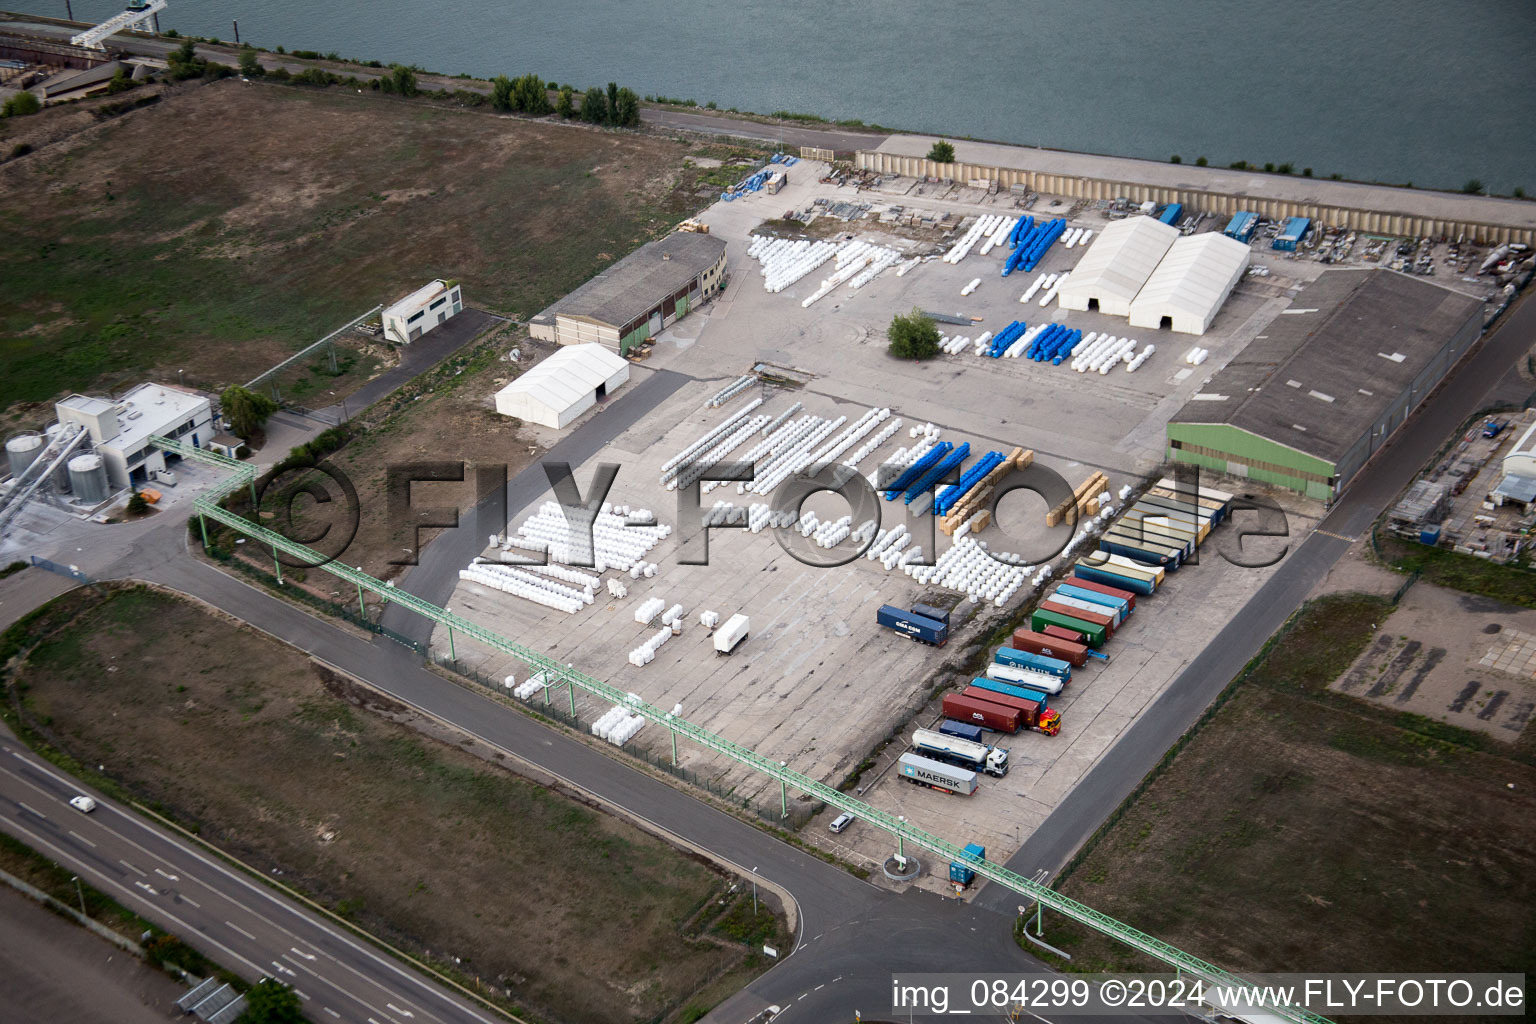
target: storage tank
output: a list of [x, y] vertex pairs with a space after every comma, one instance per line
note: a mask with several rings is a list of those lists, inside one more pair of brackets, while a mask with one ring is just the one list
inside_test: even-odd
[[5, 445], [10, 471], [13, 477], [18, 477], [29, 468], [44, 450], [44, 437], [35, 431], [26, 431], [8, 439]]
[[[51, 478], [52, 485], [56, 493], [63, 494], [69, 493], [71, 488], [66, 460], [56, 467]], [[64, 431], [64, 425], [56, 421], [46, 428], [46, 437], [49, 444], [53, 444]]]
[[68, 470], [72, 488], [79, 501], [92, 504], [104, 501], [110, 493], [106, 468], [102, 457], [94, 452], [75, 456], [68, 461]]

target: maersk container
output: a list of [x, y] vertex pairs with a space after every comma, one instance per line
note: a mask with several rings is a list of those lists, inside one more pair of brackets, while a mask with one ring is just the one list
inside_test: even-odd
[[1223, 232], [1227, 236], [1245, 244], [1250, 242], [1259, 220], [1258, 214], [1251, 211], [1241, 211], [1233, 215]]
[[1042, 609], [1038, 609], [1031, 613], [1030, 625], [1032, 630], [1037, 632], [1046, 625], [1058, 625], [1075, 630], [1083, 634], [1089, 647], [1098, 648], [1103, 646], [1108, 634], [1103, 627], [1074, 617]]
[[1150, 578], [1129, 575], [1128, 571], [1118, 571], [1105, 565], [1086, 564], [1079, 562], [1073, 568], [1074, 576], [1084, 580], [1096, 582], [1120, 589], [1131, 590], [1148, 597], [1154, 592], [1155, 586]]
[[888, 605], [880, 607], [877, 612], [877, 624], [890, 629], [917, 641], [933, 646], [942, 647], [947, 641], [947, 626], [940, 622]]
[[1127, 601], [1128, 610], [1134, 610], [1136, 605], [1136, 596], [1134, 592], [1079, 577], [1075, 577], [1070, 585]]
[[1021, 728], [1035, 730], [1048, 735], [1055, 735], [1060, 729], [1060, 712], [1050, 708], [1042, 701], [1037, 701], [972, 686], [963, 691], [961, 697], [972, 700], [995, 703], [1000, 706], [1019, 711]]
[[945, 718], [981, 726], [992, 731], [1009, 734], [1017, 733], [1022, 722], [1019, 710], [989, 701], [970, 699], [955, 693], [948, 693], [942, 698], [941, 711]]
[[986, 678], [1000, 682], [1035, 690], [1039, 690], [1047, 694], [1059, 694], [1065, 685], [1065, 681], [1058, 677], [1037, 671], [994, 661], [987, 666], [984, 672]]
[[1048, 705], [1050, 697], [1061, 693], [1064, 682], [1056, 677], [1045, 677], [1048, 682], [1042, 682], [1040, 686], [1023, 685], [987, 676], [973, 677], [972, 686], [984, 690], [1028, 700], [1032, 700]]
[[1273, 241], [1272, 248], [1281, 251], [1295, 251], [1310, 227], [1310, 219], [1302, 217], [1290, 217], [1284, 223], [1279, 233]]
[[1070, 681], [1072, 666], [1066, 661], [1056, 657], [1047, 656], [1012, 647], [1002, 647], [996, 652], [995, 659], [998, 663], [1032, 669]]
[[1057, 586], [1057, 593], [1064, 597], [1068, 597], [1114, 609], [1118, 614], [1122, 623], [1131, 611], [1129, 603], [1124, 599], [1105, 594], [1066, 582]]
[[909, 782], [947, 792], [971, 795], [978, 789], [976, 772], [906, 752], [899, 759], [899, 774]]
[[976, 742], [982, 741], [984, 731], [981, 727], [968, 723], [945, 719], [938, 729], [940, 733], [958, 738]]
[[[1010, 648], [1066, 662], [1077, 668], [1084, 667], [1087, 657], [1086, 646], [1082, 641], [1082, 634], [1075, 631], [1067, 631], [1078, 640], [1069, 640], [1054, 635], [1048, 631], [1035, 632], [1031, 630], [1015, 630], [1010, 640]], [[1049, 627], [1057, 630], [1061, 627]]]
[[1107, 637], [1113, 636], [1115, 625], [1113, 616], [1081, 607], [1078, 602], [1069, 602], [1055, 599], [1054, 595], [1048, 595], [1039, 604], [1041, 610], [1053, 612], [1103, 627]]

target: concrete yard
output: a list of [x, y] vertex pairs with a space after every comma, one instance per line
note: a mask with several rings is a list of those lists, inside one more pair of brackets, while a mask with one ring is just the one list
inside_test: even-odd
[[[801, 304], [831, 269], [815, 271], [778, 294], [765, 292], [758, 262], [745, 255], [754, 229], [820, 197], [849, 202], [893, 202], [961, 215], [1012, 210], [1012, 197], [909, 181], [890, 184], [899, 197], [819, 183], [825, 166], [802, 160], [779, 195], [758, 193], [708, 208], [699, 217], [728, 242], [729, 285], [722, 295], [660, 334], [645, 365], [689, 375], [693, 380], [575, 472], [585, 494], [598, 462], [621, 465], [609, 502], [654, 511], [662, 524], [677, 522], [677, 495], [658, 485], [659, 467], [757, 395], [766, 400], [756, 412], [774, 417], [799, 401], [810, 414], [855, 420], [871, 407], [889, 407], [903, 428], [857, 467], [866, 474], [911, 440], [907, 427], [932, 421], [948, 442], [970, 441], [973, 454], [1022, 446], [1073, 485], [1102, 470], [1116, 492], [1162, 464], [1165, 422], [1218, 368], [1254, 339], [1321, 265], [1254, 254], [1271, 273], [1243, 278], [1206, 336], [1132, 329], [1124, 319], [1018, 302], [1037, 275], [1069, 269], [1086, 249], [1053, 246], [1038, 270], [1000, 279], [1000, 250], [953, 265], [932, 259], [899, 278], [889, 270], [858, 291], [839, 289], [805, 309]], [[834, 569], [802, 565], [765, 533], [711, 530], [708, 565], [680, 565], [674, 535], [645, 556], [661, 568], [654, 579], [621, 578], [629, 593], [620, 601], [599, 590], [596, 603], [569, 615], [472, 583], [461, 582], [449, 603], [454, 611], [668, 709], [679, 702], [685, 718], [825, 782], [836, 785], [900, 725], [933, 722], [932, 686], [978, 653], [974, 644], [1033, 592], [1027, 585], [1002, 609], [970, 601], [864, 559]], [[981, 842], [1000, 860], [1034, 829], [1274, 570], [1237, 567], [1217, 552], [1234, 550], [1236, 526], [1224, 524], [1201, 550], [1201, 564], [1173, 573], [1105, 648], [1114, 661], [1081, 669], [1059, 700], [1064, 729], [1055, 738], [1027, 732], [1001, 741], [1012, 750], [1013, 770], [968, 799], [902, 785], [886, 770], [910, 737], [910, 725], [859, 779], [865, 800], [953, 840]], [[893, 314], [917, 308], [983, 319], [971, 327], [939, 326], [972, 337], [1022, 318], [1134, 338], [1158, 349], [1139, 372], [1079, 375], [1065, 366], [958, 354], [912, 365], [888, 357], [884, 330]], [[958, 630], [944, 651], [916, 645], [874, 625], [877, 607], [946, 596], [955, 601]], [[1000, 522], [982, 535], [993, 550], [1042, 555], [1044, 501], [1012, 495], [999, 508]], [[778, 809], [778, 786], [685, 742], [678, 744], [681, 764], [760, 807]], [[644, 669], [629, 664], [629, 652], [657, 631], [634, 622], [633, 609], [653, 595], [684, 606], [687, 625]], [[859, 825], [836, 837], [816, 818], [807, 836], [872, 868], [892, 852], [885, 834]], [[703, 402], [733, 379], [766, 361], [806, 381], [801, 388], [754, 387], [713, 410]], [[704, 609], [751, 616], [751, 634], [733, 656], [717, 657], [697, 615]], [[915, 254], [942, 251], [939, 239], [915, 240], [865, 217], [843, 233]], [[457, 655], [489, 676], [525, 678], [526, 669], [457, 636]], [[1275, 495], [1287, 511], [1292, 543], [1310, 531], [1323, 509], [1294, 495]], [[651, 725], [631, 741], [665, 758], [671, 749], [667, 732]], [[847, 513], [843, 500], [821, 495], [808, 504], [824, 521]], [[743, 506], [762, 497], [737, 497], [733, 483], [701, 497], [705, 508], [722, 499]], [[1078, 210], [1068, 223], [1097, 230], [1107, 223], [1098, 212]], [[1190, 368], [1181, 358], [1195, 343], [1212, 351], [1207, 364]], [[1041, 196], [1035, 216], [1066, 215], [1070, 205]], [[905, 506], [881, 501], [882, 527], [901, 521]], [[599, 702], [577, 697], [583, 721], [606, 711]], [[943, 890], [943, 865], [929, 865], [924, 884]], [[534, 509], [510, 509], [514, 531]], [[961, 288], [979, 276], [978, 290], [963, 298]], [[439, 629], [433, 646], [446, 651], [448, 638]]]

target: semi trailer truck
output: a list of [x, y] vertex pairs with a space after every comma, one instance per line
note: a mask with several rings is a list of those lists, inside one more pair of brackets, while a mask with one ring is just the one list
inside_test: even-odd
[[1006, 749], [947, 735], [934, 731], [919, 729], [913, 733], [912, 743], [914, 751], [922, 756], [997, 777], [1004, 777], [1009, 770], [1008, 753]]

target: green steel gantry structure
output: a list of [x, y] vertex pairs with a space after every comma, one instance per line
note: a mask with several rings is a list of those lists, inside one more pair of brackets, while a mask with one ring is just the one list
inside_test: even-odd
[[[227, 470], [233, 474], [228, 486], [196, 499], [194, 504], [207, 546], [206, 519], [213, 519], [272, 549], [277, 578], [281, 579], [280, 553], [291, 554], [355, 586], [361, 609], [367, 592], [406, 608], [446, 628], [451, 651], [455, 634], [462, 634], [544, 673], [550, 688], [566, 687], [573, 717], [578, 689], [629, 711], [780, 782], [781, 804], [787, 814], [787, 791], [792, 788], [893, 834], [900, 850], [907, 842], [948, 860], [966, 863], [977, 873], [1035, 902], [1038, 916], [1047, 908], [1210, 984], [1254, 989], [1243, 979], [995, 863], [974, 858], [958, 846], [887, 813], [644, 701], [637, 694], [627, 693], [334, 559], [327, 562], [322, 554], [223, 508], [218, 501], [240, 487], [250, 487], [254, 509], [256, 503], [254, 466], [160, 436], [152, 436], [149, 443], [177, 455]], [[1332, 1024], [1327, 1018], [1290, 1006], [1266, 1006], [1260, 1011], [1299, 1024]]]

